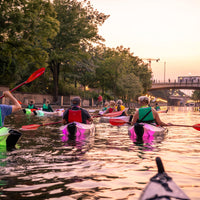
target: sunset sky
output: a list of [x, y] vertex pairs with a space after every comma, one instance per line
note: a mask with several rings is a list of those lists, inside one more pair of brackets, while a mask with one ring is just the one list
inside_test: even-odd
[[169, 77], [172, 82], [179, 76], [200, 75], [200, 0], [90, 0], [90, 1], [94, 8], [101, 12], [110, 16], [106, 21], [99, 29], [99, 34], [103, 36], [106, 41], [105, 44], [108, 47], [116, 47], [122, 45], [126, 48], [130, 48], [134, 55], [143, 58], [154, 58], [152, 59], [160, 58], [159, 62], [152, 61], [151, 65], [155, 79], [162, 81], [164, 80], [164, 62], [166, 62], [166, 71], [165, 80], [168, 81]]

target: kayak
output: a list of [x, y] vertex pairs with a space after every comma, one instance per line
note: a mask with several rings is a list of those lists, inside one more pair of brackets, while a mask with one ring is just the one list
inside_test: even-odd
[[50, 116], [48, 115], [55, 116], [63, 116], [64, 110], [60, 110], [52, 112], [49, 112], [40, 110], [36, 110], [35, 112], [34, 110], [34, 114], [38, 116]]
[[190, 199], [181, 189], [173, 180], [170, 176], [168, 176], [164, 169], [162, 162], [160, 157], [156, 157], [156, 162], [158, 170], [158, 173], [150, 179], [150, 181], [144, 189], [139, 198], [139, 200], [160, 200], [158, 199], [167, 200], [175, 199], [184, 200], [190, 200]]
[[139, 141], [143, 143], [151, 143], [153, 140], [155, 136], [159, 136], [162, 135], [168, 131], [167, 128], [166, 128], [159, 126], [154, 125], [156, 124], [140, 123], [136, 123], [136, 124], [132, 126], [128, 126], [128, 130], [130, 138], [133, 142], [139, 142]]
[[43, 111], [39, 109], [38, 110], [34, 109], [30, 109], [26, 108], [22, 110], [24, 111], [23, 112], [28, 115], [32, 115], [43, 116], [50, 116], [48, 115], [57, 116], [63, 116], [64, 110], [65, 109], [57, 109], [57, 110], [53, 112], [49, 112]]
[[99, 121], [101, 123], [109, 123], [110, 121], [110, 119], [116, 119], [123, 120], [125, 122], [129, 122], [130, 118], [130, 116], [122, 116], [112, 117], [102, 116]]
[[0, 131], [0, 149], [1, 153], [3, 151], [11, 151], [16, 149], [15, 146], [21, 136], [21, 133], [17, 131], [5, 128], [1, 128]]
[[95, 131], [95, 125], [93, 123], [89, 124], [87, 124], [76, 122], [71, 122], [73, 123], [68, 123], [67, 125], [60, 127], [60, 131], [61, 130], [63, 134], [62, 141], [64, 142], [70, 140], [82, 141], [83, 140], [89, 136], [93, 136]]

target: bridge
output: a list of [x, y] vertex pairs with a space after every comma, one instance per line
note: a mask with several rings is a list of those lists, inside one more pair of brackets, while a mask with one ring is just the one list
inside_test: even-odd
[[184, 82], [164, 82], [162, 83], [152, 83], [152, 87], [148, 90], [150, 91], [157, 90], [172, 89], [181, 89], [196, 90], [200, 90], [200, 82], [196, 83]]

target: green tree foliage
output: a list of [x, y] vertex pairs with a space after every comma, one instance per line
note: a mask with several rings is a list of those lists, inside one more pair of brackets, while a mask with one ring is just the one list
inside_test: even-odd
[[[51, 3], [47, 1], [43, 0], [2, 0], [0, 3], [0, 46], [1, 54], [0, 58], [1, 72], [0, 70], [1, 82], [3, 84], [15, 81], [21, 81], [22, 78], [28, 75], [36, 69], [45, 66], [48, 56], [47, 52], [45, 51], [45, 47], [50, 47], [49, 39], [55, 37], [59, 29], [59, 22], [55, 19], [56, 15]], [[15, 78], [12, 77], [16, 74]]]
[[60, 23], [60, 31], [58, 35], [51, 41], [52, 46], [49, 50], [49, 60], [48, 65], [53, 75], [54, 85], [54, 97], [56, 101], [58, 94], [58, 89], [59, 77], [60, 71], [71, 73], [71, 76], [75, 75], [74, 77], [76, 80], [76, 74], [83, 73], [84, 70], [88, 68], [84, 67], [83, 71], [82, 70], [82, 65], [80, 64], [83, 60], [87, 54], [83, 54], [83, 49], [85, 53], [87, 53], [90, 42], [97, 42], [102, 39], [98, 34], [98, 26], [103, 24], [103, 23], [107, 18], [107, 16], [93, 9], [93, 8], [88, 1], [81, 2], [74, 0], [54, 0], [53, 2], [55, 9], [57, 13], [57, 18]]
[[122, 46], [115, 48], [98, 47], [101, 55], [97, 62], [99, 67], [96, 70], [96, 79], [99, 86], [102, 90], [103, 95], [104, 91], [108, 90], [112, 91], [112, 92], [115, 97], [119, 96], [125, 100], [128, 99], [135, 99], [139, 95], [144, 92], [145, 93], [151, 85], [151, 80], [150, 82], [151, 75], [151, 71], [136, 57], [130, 52], [130, 49], [127, 49]]
[[196, 101], [199, 101], [200, 99], [200, 91], [198, 90], [194, 90], [196, 91], [193, 91], [191, 98]]

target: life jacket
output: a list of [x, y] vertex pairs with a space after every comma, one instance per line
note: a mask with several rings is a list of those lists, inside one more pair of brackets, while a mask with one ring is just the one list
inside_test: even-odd
[[43, 110], [48, 110], [48, 104], [46, 105], [47, 104], [43, 104]]
[[74, 122], [78, 122], [82, 123], [82, 113], [81, 109], [77, 110], [75, 110], [69, 109], [68, 112], [68, 123]]
[[155, 122], [151, 108], [152, 107], [142, 107], [144, 108], [139, 108], [139, 122], [142, 122], [151, 123]]
[[122, 105], [118, 105], [115, 107], [117, 111], [121, 111], [125, 110], [125, 107]]
[[111, 113], [113, 112], [114, 108], [110, 107], [108, 110], [110, 114]]
[[28, 107], [29, 109], [33, 109], [34, 107], [34, 105], [33, 104], [29, 104]]

